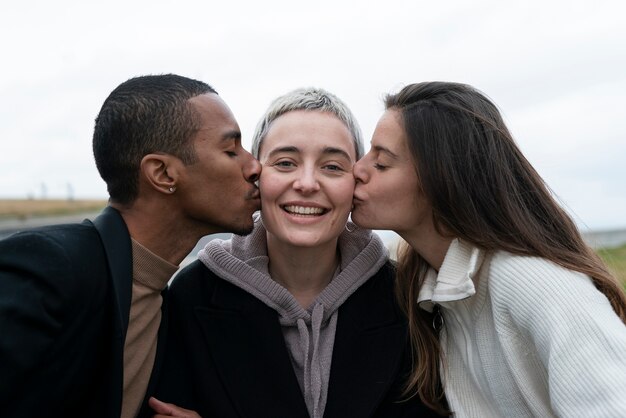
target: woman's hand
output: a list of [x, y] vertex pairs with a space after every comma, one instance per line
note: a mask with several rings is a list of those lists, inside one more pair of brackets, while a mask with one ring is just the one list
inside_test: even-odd
[[149, 406], [157, 413], [152, 417], [155, 418], [176, 417], [179, 418], [201, 418], [201, 416], [194, 411], [189, 410], [182, 408], [170, 403], [166, 403], [159, 400], [153, 397], [151, 397], [148, 402]]

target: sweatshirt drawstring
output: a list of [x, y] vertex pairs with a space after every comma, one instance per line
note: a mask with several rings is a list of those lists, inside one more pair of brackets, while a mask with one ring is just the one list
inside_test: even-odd
[[297, 325], [299, 333], [299, 343], [301, 351], [303, 355], [304, 381], [304, 388], [305, 402], [309, 411], [310, 416], [311, 414], [310, 405], [312, 404], [311, 400], [309, 396], [310, 392], [310, 370], [311, 368], [309, 360], [309, 333], [305, 322], [303, 318], [299, 318], [297, 321]]
[[311, 374], [311, 390], [313, 405], [313, 412], [312, 416], [315, 418], [322, 415], [319, 412], [320, 401], [322, 389], [322, 367], [320, 359], [319, 350], [320, 331], [324, 313], [324, 305], [320, 304], [316, 304], [313, 310], [311, 319], [313, 348], [313, 354], [311, 362], [312, 367]]
[[[300, 347], [302, 351], [304, 360], [304, 386], [305, 400], [309, 413], [312, 418], [317, 418], [322, 416], [324, 412], [320, 408], [322, 398], [323, 376], [323, 366], [320, 354], [320, 336], [324, 313], [324, 305], [318, 302], [314, 307], [311, 316], [311, 330], [310, 335], [305, 320], [301, 318], [297, 320], [297, 324], [300, 337]], [[332, 316], [331, 321], [336, 321], [336, 315]], [[309, 355], [312, 357], [309, 361]]]

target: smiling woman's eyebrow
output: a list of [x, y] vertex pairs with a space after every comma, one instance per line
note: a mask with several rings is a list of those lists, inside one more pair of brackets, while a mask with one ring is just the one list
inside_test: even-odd
[[[295, 146], [286, 146], [280, 147], [274, 149], [269, 152], [268, 157], [271, 157], [277, 154], [286, 153], [299, 153], [301, 152], [299, 148]], [[329, 154], [338, 154], [349, 160], [351, 160], [350, 156], [347, 152], [342, 149], [333, 147], [326, 147], [322, 150], [322, 154], [328, 155]]]
[[323, 154], [338, 154], [344, 157], [348, 160], [352, 159], [348, 153], [342, 149], [333, 147], [326, 147], [322, 150]]
[[268, 157], [271, 157], [277, 154], [284, 153], [299, 153], [300, 151], [297, 147], [293, 146], [282, 146], [284, 147], [279, 147], [274, 149], [269, 152]]

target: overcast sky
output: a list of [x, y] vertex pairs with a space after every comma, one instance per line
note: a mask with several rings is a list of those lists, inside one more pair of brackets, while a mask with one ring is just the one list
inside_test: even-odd
[[142, 74], [176, 73], [208, 82], [220, 93], [238, 119], [247, 149], [257, 120], [273, 98], [296, 87], [320, 86], [334, 93], [347, 102], [359, 120], [367, 142], [383, 109], [382, 96], [407, 84], [430, 79], [470, 83], [490, 96], [502, 111], [520, 147], [581, 227], [595, 229], [626, 227], [626, 5], [622, 0], [494, 1], [340, 1], [201, 1], [22, 1], [5, 4], [0, 19], [2, 50], [0, 88], [0, 198], [51, 197], [106, 198], [106, 187], [97, 173], [91, 151], [93, 121], [108, 93], [127, 78]]

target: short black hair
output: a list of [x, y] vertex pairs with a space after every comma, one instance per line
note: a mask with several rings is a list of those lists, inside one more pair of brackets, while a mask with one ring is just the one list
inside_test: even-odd
[[97, 168], [107, 187], [111, 200], [122, 204], [131, 203], [137, 197], [139, 166], [142, 158], [149, 153], [161, 152], [173, 155], [179, 158], [186, 164], [194, 163], [196, 155], [190, 139], [199, 127], [198, 115], [188, 99], [207, 93], [218, 93], [209, 85], [200, 81], [173, 74], [164, 75], [149, 75], [132, 78], [119, 85], [106, 99], [95, 121], [93, 140], [93, 150]]

